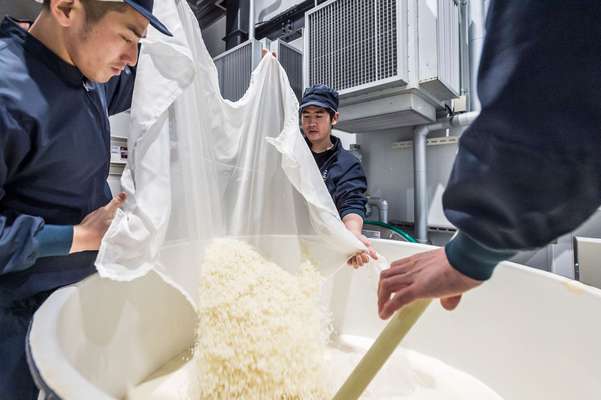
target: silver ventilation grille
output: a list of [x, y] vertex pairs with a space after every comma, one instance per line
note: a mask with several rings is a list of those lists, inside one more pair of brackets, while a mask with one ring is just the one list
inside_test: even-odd
[[397, 0], [339, 0], [333, 2], [329, 2], [308, 13], [306, 22], [309, 32], [307, 44], [309, 57], [308, 68], [309, 85], [323, 83], [341, 90], [378, 82], [399, 75], [399, 57]]

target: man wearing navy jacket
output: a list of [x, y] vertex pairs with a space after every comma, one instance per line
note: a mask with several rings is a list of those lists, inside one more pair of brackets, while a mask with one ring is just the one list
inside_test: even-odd
[[382, 273], [379, 288], [379, 314], [385, 320], [402, 306], [418, 298], [440, 298], [445, 309], [455, 309], [463, 293], [490, 278], [496, 265], [521, 250], [541, 247], [558, 237], [573, 230], [586, 220], [601, 204], [601, 32], [601, 2], [594, 0], [569, 1], [547, 0], [510, 1], [492, 0], [487, 17], [486, 35], [478, 78], [478, 91], [482, 109], [480, 115], [462, 136], [451, 176], [443, 198], [445, 215], [458, 229], [458, 233], [444, 248], [416, 255], [393, 263], [390, 269]]
[[152, 14], [153, 0], [100, 1], [96, 0], [45, 0], [43, 10], [28, 31], [7, 16], [0, 24], [0, 358], [0, 398], [9, 400], [37, 399], [37, 391], [28, 370], [25, 354], [25, 337], [33, 314], [51, 292], [62, 286], [74, 283], [95, 272], [94, 261], [101, 241], [116, 211], [126, 201], [123, 192], [112, 198], [107, 182], [110, 159], [110, 130], [108, 116], [129, 109], [131, 101], [140, 39], [144, 36], [149, 23], [165, 34], [171, 34]]
[[363, 221], [365, 217], [367, 199], [365, 195], [367, 188], [367, 181], [364, 172], [358, 159], [348, 151], [343, 148], [340, 139], [332, 135], [332, 128], [337, 122], [340, 115], [337, 111], [339, 103], [338, 94], [334, 89], [322, 84], [317, 84], [305, 90], [300, 106], [301, 119], [303, 132], [321, 173], [327, 188], [346, 227], [362, 242], [368, 247], [368, 252], [357, 255], [350, 260], [352, 266], [361, 266], [368, 261], [368, 254], [374, 258], [378, 258], [369, 241], [362, 233]]

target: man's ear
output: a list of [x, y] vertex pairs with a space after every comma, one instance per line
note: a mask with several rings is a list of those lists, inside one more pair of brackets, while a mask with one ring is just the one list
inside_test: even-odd
[[337, 124], [339, 117], [339, 113], [337, 112], [333, 115], [331, 123], [332, 127], [333, 126]]
[[81, 2], [78, 0], [51, 0], [49, 7], [49, 12], [60, 25], [65, 28], [69, 27], [73, 25], [74, 13], [75, 10], [80, 10], [83, 8]]

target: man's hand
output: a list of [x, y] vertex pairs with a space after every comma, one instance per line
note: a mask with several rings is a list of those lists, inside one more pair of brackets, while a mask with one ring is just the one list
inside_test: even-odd
[[[262, 58], [269, 53], [269, 50], [265, 48], [262, 48], [261, 51], [261, 56]], [[277, 58], [277, 53], [275, 52], [270, 53], [272, 54], [274, 58]]]
[[74, 253], [84, 251], [94, 251], [99, 249], [103, 237], [110, 225], [118, 209], [121, 208], [127, 198], [126, 193], [121, 192], [110, 201], [107, 205], [96, 210], [87, 215], [80, 224], [74, 227], [73, 240], [70, 253]]
[[351, 266], [356, 269], [360, 267], [369, 262], [369, 257], [370, 257], [376, 260], [378, 259], [377, 254], [371, 245], [371, 243], [368, 238], [364, 236], [361, 232], [357, 232], [351, 231], [367, 248], [367, 252], [362, 252], [350, 258], [347, 263]]
[[350, 213], [341, 218], [346, 228], [360, 241], [367, 247], [367, 251], [362, 252], [351, 257], [347, 262], [351, 267], [356, 268], [360, 267], [369, 262], [369, 256], [377, 260], [377, 255], [370, 242], [362, 233], [363, 219], [360, 215], [354, 213]]
[[440, 298], [442, 306], [449, 311], [456, 308], [461, 298], [461, 294], [481, 284], [482, 282], [469, 278], [453, 268], [448, 261], [444, 248], [442, 248], [418, 254], [393, 262], [389, 268], [381, 273], [378, 291], [378, 309], [381, 319], [388, 319], [395, 311], [417, 299], [424, 298]]

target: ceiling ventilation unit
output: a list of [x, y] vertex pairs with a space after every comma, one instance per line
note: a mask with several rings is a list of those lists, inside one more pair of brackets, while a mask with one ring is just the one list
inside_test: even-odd
[[459, 6], [452, 0], [330, 0], [306, 13], [304, 77], [305, 86], [324, 82], [340, 91], [341, 108], [341, 119], [337, 128], [354, 132], [368, 132], [427, 123], [436, 120], [436, 109], [443, 107], [442, 102], [454, 98], [459, 94], [460, 65], [459, 40]]

